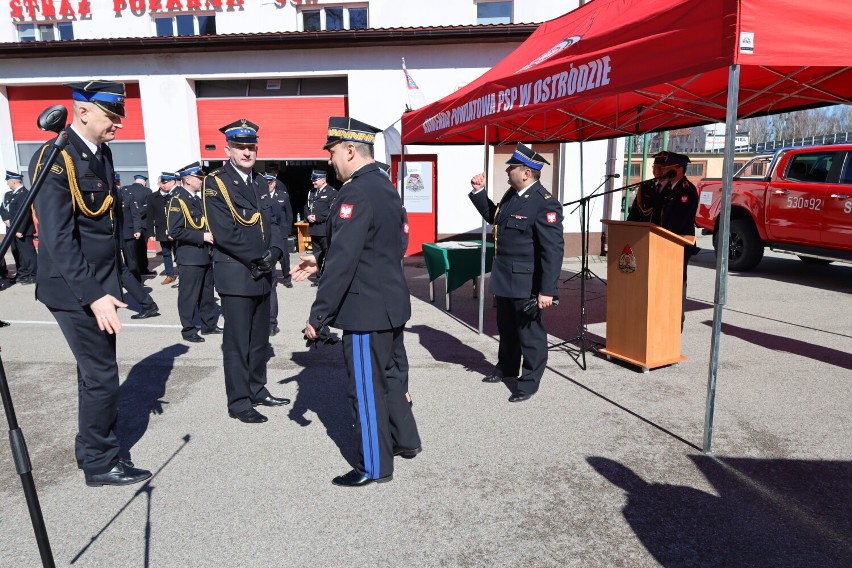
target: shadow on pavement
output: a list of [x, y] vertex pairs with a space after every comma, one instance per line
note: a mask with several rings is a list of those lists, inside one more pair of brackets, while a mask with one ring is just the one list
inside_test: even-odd
[[298, 375], [278, 381], [279, 385], [294, 383], [299, 387], [288, 415], [291, 420], [303, 427], [309, 426], [312, 422], [305, 414], [313, 412], [325, 428], [328, 436], [337, 446], [341, 454], [353, 468], [357, 460], [352, 411], [346, 393], [346, 369], [343, 362], [342, 347], [321, 346], [303, 351], [293, 351], [291, 360], [302, 368]]
[[[72, 565], [78, 562], [106, 531], [112, 524], [131, 504], [139, 495], [146, 495], [146, 519], [144, 529], [144, 539], [145, 545], [142, 565], [146, 568], [150, 567], [150, 551], [153, 532], [151, 518], [151, 506], [154, 487], [152, 483], [154, 480], [185, 447], [191, 441], [191, 435], [187, 434], [181, 438], [183, 442], [173, 453], [152, 475], [115, 514], [90, 540], [70, 561]], [[122, 556], [120, 562], [114, 562], [118, 564], [134, 564], [126, 557]], [[113, 551], [112, 556], [122, 553]]]
[[[852, 370], [852, 353], [846, 352], [831, 348], [806, 342], [792, 338], [749, 329], [723, 323], [721, 330], [723, 334], [741, 339], [767, 349], [781, 351], [833, 365], [848, 370]], [[712, 327], [712, 321], [703, 321], [708, 327]]]
[[151, 414], [162, 414], [164, 410], [163, 405], [169, 402], [162, 400], [166, 392], [166, 384], [172, 372], [176, 358], [188, 352], [189, 346], [182, 344], [174, 344], [142, 359], [132, 367], [119, 389], [118, 424], [117, 429], [120, 446], [120, 456], [130, 458], [130, 451], [145, 433], [148, 427]]
[[[469, 371], [485, 375], [490, 374], [494, 366], [482, 352], [464, 343], [454, 335], [426, 325], [415, 325], [405, 329], [407, 333], [418, 335], [420, 344], [424, 347], [435, 360], [458, 365]], [[493, 355], [496, 361], [496, 349]]]
[[622, 511], [625, 519], [643, 545], [662, 566], [761, 566], [784, 567], [801, 566], [844, 567], [852, 565], [852, 523], [848, 514], [852, 501], [852, 462], [814, 461], [773, 459], [717, 458], [701, 455], [689, 457], [715, 488], [718, 496], [691, 487], [652, 482], [643, 479], [628, 467], [606, 457], [588, 457], [587, 462], [608, 481], [625, 491], [626, 503]]

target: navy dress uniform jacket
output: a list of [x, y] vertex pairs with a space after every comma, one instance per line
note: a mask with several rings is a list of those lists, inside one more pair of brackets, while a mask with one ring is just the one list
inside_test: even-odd
[[323, 274], [311, 312], [309, 322], [318, 329], [325, 324], [344, 330], [360, 332], [386, 330], [400, 327], [410, 318], [411, 312], [409, 292], [400, 261], [402, 257], [403, 211], [399, 196], [388, 178], [374, 162], [356, 171], [350, 181], [344, 184], [331, 209], [328, 224], [329, 251], [323, 267]]
[[315, 192], [312, 199], [313, 189], [309, 190], [308, 201], [305, 207], [305, 219], [311, 214], [316, 216], [316, 221], [309, 223], [308, 234], [314, 236], [326, 236], [327, 231], [326, 224], [332, 212], [332, 207], [335, 202], [339, 192], [331, 186], [327, 184]]
[[[0, 217], [4, 221], [12, 221], [29, 195], [29, 190], [22, 186], [15, 191], [10, 190], [5, 194], [2, 207], [0, 207]], [[18, 230], [26, 237], [32, 237], [35, 233], [35, 227], [32, 215], [26, 215]]]
[[[207, 230], [204, 220], [203, 195], [200, 191], [197, 198], [185, 188], [181, 187], [175, 191], [169, 203], [168, 218], [169, 233], [175, 243], [179, 264], [183, 266], [208, 266], [211, 262], [211, 246], [204, 242], [204, 234]], [[197, 230], [193, 225], [202, 227]]]
[[161, 191], [158, 190], [151, 193], [147, 198], [146, 216], [147, 236], [154, 236], [157, 241], [167, 241], [169, 236], [168, 231], [168, 224], [166, 214], [168, 203], [171, 198], [170, 194], [163, 195]]
[[[116, 200], [108, 210], [96, 217], [86, 216], [73, 202], [64, 161], [60, 155], [35, 199], [35, 211], [40, 227], [39, 265], [36, 293], [37, 298], [50, 308], [65, 310], [81, 310], [90, 303], [108, 294], [121, 299], [122, 293], [119, 275], [121, 266], [119, 241], [117, 235], [120, 225], [120, 211]], [[98, 210], [112, 192], [114, 174], [110, 149], [102, 144], [104, 163], [95, 159], [87, 145], [70, 127], [67, 131], [69, 143], [64, 150], [70, 157], [76, 172], [76, 178], [82, 200], [90, 210]], [[38, 150], [30, 161], [29, 170], [31, 178], [35, 178], [34, 171], [42, 152]], [[42, 158], [46, 159], [49, 148]]]
[[525, 191], [523, 196], [518, 197], [514, 189], [506, 193], [498, 206], [489, 199], [485, 190], [469, 194], [471, 200], [486, 221], [495, 226], [495, 252], [490, 287], [493, 295], [510, 298], [529, 298], [541, 293], [548, 296], [558, 297], [558, 284], [563, 258], [563, 226], [562, 205], [537, 181]]
[[679, 235], [695, 236], [695, 216], [697, 211], [699, 195], [697, 189], [685, 176], [672, 186], [664, 187], [658, 196], [651, 222]]
[[125, 239], [134, 239], [134, 233], [144, 233], [147, 228], [147, 200], [150, 193], [146, 187], [135, 183], [121, 189], [123, 219], [122, 237]]
[[277, 202], [281, 209], [281, 216], [280, 229], [282, 236], [285, 240], [289, 237], [292, 227], [294, 218], [293, 211], [286, 185], [276, 179], [276, 186], [271, 195], [273, 199]]
[[[206, 217], [215, 242], [213, 252], [215, 286], [219, 293], [240, 296], [259, 296], [269, 293], [272, 287], [271, 272], [256, 281], [250, 275], [251, 262], [261, 259], [268, 248], [275, 247], [284, 252], [286, 248], [281, 238], [278, 215], [275, 214], [266, 181], [257, 172], [252, 172], [250, 184], [245, 182], [229, 161], [224, 167], [205, 177], [203, 202]], [[256, 214], [260, 215], [253, 224], [247, 224]]]

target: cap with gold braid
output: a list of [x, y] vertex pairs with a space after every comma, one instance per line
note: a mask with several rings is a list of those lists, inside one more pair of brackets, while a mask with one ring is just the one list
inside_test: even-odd
[[345, 141], [357, 142], [372, 145], [374, 144], [376, 133], [382, 132], [381, 130], [350, 117], [330, 117], [328, 121], [328, 126], [327, 141], [323, 147], [324, 150], [338, 142]]
[[72, 90], [72, 99], [76, 101], [89, 102], [97, 106], [106, 112], [119, 117], [125, 118], [125, 85], [122, 83], [99, 80], [94, 81], [70, 83], [64, 85]]

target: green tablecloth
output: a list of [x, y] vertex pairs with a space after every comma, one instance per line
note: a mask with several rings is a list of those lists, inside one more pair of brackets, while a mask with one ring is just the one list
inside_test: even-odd
[[[481, 241], [466, 241], [462, 242], [430, 243], [421, 244], [430, 282], [443, 275], [446, 275], [446, 286], [447, 292], [457, 289], [466, 282], [475, 278], [480, 274], [481, 264]], [[494, 253], [494, 244], [489, 242], [486, 246], [486, 273], [491, 271]]]

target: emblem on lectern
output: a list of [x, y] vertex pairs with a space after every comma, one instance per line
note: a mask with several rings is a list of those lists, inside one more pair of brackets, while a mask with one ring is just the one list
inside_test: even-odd
[[621, 272], [629, 274], [635, 272], [636, 268], [636, 259], [634, 254], [630, 245], [625, 245], [619, 258], [618, 267]]

